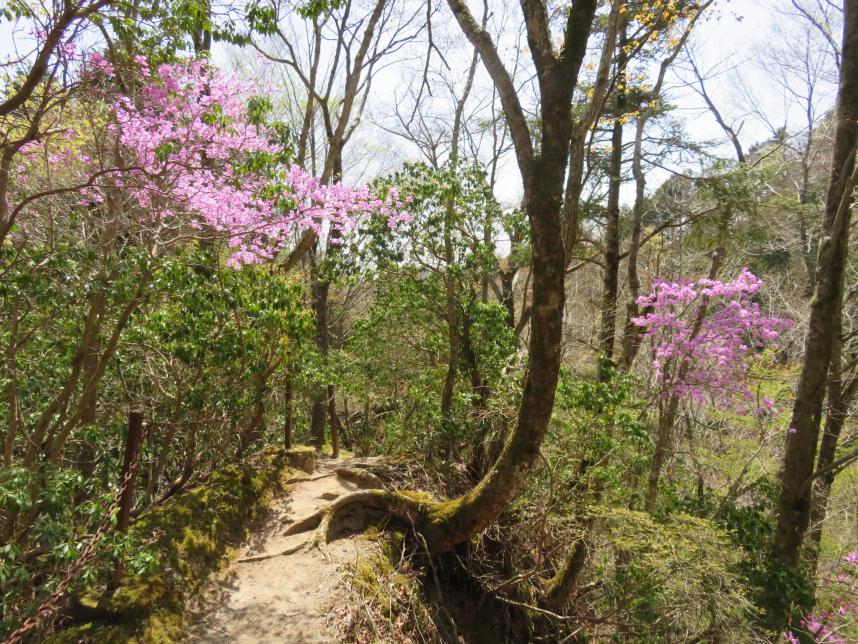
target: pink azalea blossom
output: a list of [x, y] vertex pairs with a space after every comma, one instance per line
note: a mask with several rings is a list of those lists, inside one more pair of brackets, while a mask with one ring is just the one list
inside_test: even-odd
[[[353, 187], [343, 184], [323, 185], [319, 179], [295, 165], [281, 167], [274, 172], [240, 170], [241, 163], [253, 155], [277, 153], [266, 128], [250, 121], [247, 104], [255, 94], [254, 86], [213, 69], [204, 59], [158, 66], [156, 74], [150, 72], [145, 60], [135, 60], [144, 78], [151, 75], [135, 97], [120, 95], [114, 102], [115, 133], [131, 168], [120, 175], [109, 175], [99, 185], [103, 190], [124, 189], [146, 215], [156, 220], [187, 216], [194, 227], [205, 227], [224, 234], [232, 251], [228, 264], [235, 266], [272, 259], [289, 242], [294, 229], [308, 229], [320, 234], [330, 230], [341, 236], [355, 229], [362, 218], [382, 215], [391, 227], [406, 219], [405, 204], [393, 190], [384, 200], [364, 187]], [[114, 72], [111, 65], [97, 53], [89, 57], [90, 66], [109, 76]], [[271, 196], [272, 182], [281, 186], [292, 207]], [[63, 159], [55, 154], [52, 163]]]
[[[761, 289], [763, 282], [745, 268], [737, 278], [729, 282], [701, 279], [696, 282], [687, 279], [672, 281], [655, 279], [650, 293], [639, 298], [637, 302], [647, 313], [633, 319], [634, 323], [645, 329], [644, 336], [653, 342], [653, 368], [662, 393], [701, 402], [708, 396], [729, 403], [750, 404], [755, 398], [747, 383], [749, 370], [763, 348], [779, 337], [781, 331], [791, 326], [791, 321], [763, 315], [759, 304], [750, 299]], [[760, 411], [767, 414], [773, 410], [773, 402], [764, 398]]]

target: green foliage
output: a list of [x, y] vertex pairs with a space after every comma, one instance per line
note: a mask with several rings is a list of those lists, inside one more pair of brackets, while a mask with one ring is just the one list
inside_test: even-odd
[[127, 576], [107, 602], [100, 600], [97, 587], [87, 584], [79, 585], [78, 601], [82, 604], [81, 612], [93, 614], [91, 621], [54, 634], [47, 641], [56, 643], [70, 641], [100, 642], [105, 641], [137, 641], [149, 643], [176, 641], [182, 631], [182, 608], [186, 599], [199, 592], [211, 573], [220, 565], [230, 546], [238, 544], [244, 537], [252, 519], [266, 500], [266, 495], [278, 485], [284, 469], [292, 463], [291, 454], [270, 450], [254, 455], [246, 467], [228, 466], [212, 473], [204, 483], [141, 515], [130, 531], [129, 540], [140, 545], [142, 554], [126, 560]]
[[554, 485], [565, 491], [558, 497], [573, 518], [577, 513], [573, 508], [590, 503], [588, 490], [596, 488], [618, 503], [625, 504], [631, 503], [637, 493], [628, 483], [640, 474], [652, 449], [652, 443], [642, 419], [645, 403], [639, 396], [641, 381], [634, 375], [618, 374], [612, 366], [603, 364], [603, 378], [581, 377], [564, 368], [561, 372], [550, 436], [546, 449], [553, 471]]
[[[472, 413], [477, 405], [494, 405], [492, 392], [505, 386], [518, 339], [506, 323], [506, 309], [499, 304], [481, 300], [481, 282], [498, 269], [492, 232], [500, 225], [524, 227], [520, 213], [503, 214], [488, 185], [484, 169], [475, 165], [436, 169], [423, 164], [406, 164], [400, 172], [377, 182], [373, 189], [381, 195], [393, 190], [409, 198], [408, 210], [413, 218], [391, 230], [383, 220], [368, 221], [360, 232], [362, 243], [347, 245], [336, 260], [342, 273], [355, 275], [357, 265], [372, 267], [365, 278], [374, 288], [373, 302], [364, 316], [355, 322], [344, 349], [330, 358], [340, 375], [337, 381], [364, 407], [355, 437], [363, 449], [445, 451], [454, 445], [457, 452], [465, 454], [490, 430]], [[458, 340], [460, 349], [456, 367], [458, 374], [451, 418], [442, 419], [440, 395], [448, 368], [451, 340]], [[478, 374], [483, 390], [473, 390], [473, 374]], [[453, 312], [457, 323], [451, 331], [449, 314]]]
[[710, 493], [703, 499], [678, 500], [675, 510], [692, 512], [704, 516], [712, 516], [715, 523], [724, 530], [730, 541], [740, 554], [740, 558], [735, 567], [740, 582], [753, 606], [753, 618], [762, 627], [768, 626], [768, 614], [781, 615], [790, 612], [795, 606], [810, 606], [813, 602], [813, 590], [804, 571], [794, 572], [785, 569], [771, 557], [771, 546], [776, 523], [776, 512], [779, 489], [778, 481], [767, 476], [761, 476], [746, 486], [740, 502], [720, 498]]
[[615, 614], [622, 625], [621, 630], [634, 641], [649, 642], [706, 640], [745, 641], [750, 632], [752, 610], [736, 571], [741, 561], [741, 552], [730, 543], [729, 536], [710, 521], [678, 513], [658, 522], [650, 514], [614, 508], [599, 508], [594, 511], [605, 531], [599, 535], [600, 547], [595, 564], [595, 575], [605, 583], [604, 606], [600, 608], [607, 614]]
[[[272, 400], [289, 373], [289, 363], [313, 332], [313, 321], [303, 305], [301, 285], [267, 268], [253, 267], [238, 271], [220, 266], [216, 247], [178, 249], [153, 261], [139, 248], [130, 244], [119, 253], [101, 256], [76, 239], [56, 238], [52, 247], [32, 245], [17, 250], [8, 245], [1, 250], [7, 267], [1, 290], [4, 346], [16, 341], [14, 378], [20, 418], [16, 433], [8, 437], [12, 467], [0, 469], [0, 517], [31, 521], [27, 529], [0, 552], [2, 630], [8, 629], [51, 593], [63, 570], [76, 558], [91, 531], [102, 522], [111, 500], [123, 453], [128, 405], [146, 410], [151, 437], [143, 446], [138, 487], [139, 507], [144, 507], [181, 477], [187, 465], [187, 449], [193, 449], [191, 467], [204, 471], [227, 463], [265, 441]], [[146, 296], [123, 332], [98, 386], [99, 401], [96, 422], [71, 426], [58, 463], [46, 460], [27, 466], [23, 460], [31, 435], [49, 404], [78, 367], [82, 327], [92, 303], [103, 297], [102, 325], [93, 345], [103, 348], [146, 271], [152, 272]], [[114, 555], [123, 554], [132, 572], [148, 571], [154, 562], [134, 537], [105, 539], [96, 562], [84, 569], [81, 581], [87, 583], [103, 575]], [[9, 407], [0, 405], [0, 423], [9, 426]], [[0, 386], [9, 387], [8, 369]]]

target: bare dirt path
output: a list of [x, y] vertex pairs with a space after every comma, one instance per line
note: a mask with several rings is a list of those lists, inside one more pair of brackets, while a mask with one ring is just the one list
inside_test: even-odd
[[367, 542], [359, 538], [342, 538], [328, 544], [326, 554], [316, 548], [307, 548], [308, 532], [285, 537], [284, 532], [297, 520], [309, 516], [339, 496], [361, 488], [337, 473], [337, 469], [367, 466], [375, 459], [318, 460], [315, 472], [289, 484], [284, 494], [275, 500], [268, 518], [243, 546], [238, 558], [212, 584], [188, 638], [188, 642], [255, 644], [259, 643], [316, 644], [338, 642], [337, 636], [328, 623], [328, 617], [341, 592], [344, 568], [355, 561], [367, 548]]

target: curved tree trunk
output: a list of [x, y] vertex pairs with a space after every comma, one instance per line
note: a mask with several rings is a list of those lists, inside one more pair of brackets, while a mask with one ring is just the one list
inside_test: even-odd
[[536, 458], [547, 428], [553, 406], [561, 358], [561, 339], [564, 305], [564, 253], [560, 230], [560, 190], [554, 190], [554, 195], [536, 193], [528, 205], [534, 240], [534, 278], [529, 365], [516, 427], [509, 437], [494, 467], [473, 490], [459, 499], [432, 508], [429, 526], [424, 533], [433, 551], [443, 551], [467, 540], [497, 518], [523, 485], [531, 465]]
[[591, 29], [597, 0], [576, 0], [569, 11], [563, 46], [558, 54], [553, 50], [546, 6], [537, 0], [525, 0], [522, 4], [530, 48], [536, 65], [541, 97], [541, 150], [535, 154], [532, 135], [512, 81], [487, 33], [477, 24], [463, 0], [447, 0], [464, 33], [477, 49], [499, 93], [509, 125], [524, 186], [524, 207], [531, 229], [533, 287], [529, 360], [516, 426], [510, 434], [496, 463], [475, 488], [458, 499], [430, 506], [420, 528], [433, 552], [442, 552], [465, 542], [497, 518], [523, 486], [530, 468], [537, 457], [551, 417], [561, 361], [561, 343], [564, 313], [565, 253], [562, 232], [563, 193], [572, 127], [570, 113], [573, 93]]

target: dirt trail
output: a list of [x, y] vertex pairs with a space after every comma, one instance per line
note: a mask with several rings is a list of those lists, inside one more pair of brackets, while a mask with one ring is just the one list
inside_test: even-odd
[[188, 642], [255, 644], [259, 643], [318, 644], [337, 641], [336, 633], [328, 626], [328, 616], [339, 595], [345, 564], [352, 564], [367, 547], [366, 541], [354, 538], [339, 539], [328, 544], [326, 554], [317, 548], [305, 547], [311, 533], [282, 536], [291, 524], [314, 513], [335, 498], [361, 488], [336, 473], [337, 469], [369, 465], [374, 459], [319, 460], [315, 472], [288, 485], [285, 493], [274, 501], [269, 517], [244, 545], [239, 557], [210, 587], [205, 604], [188, 638]]

